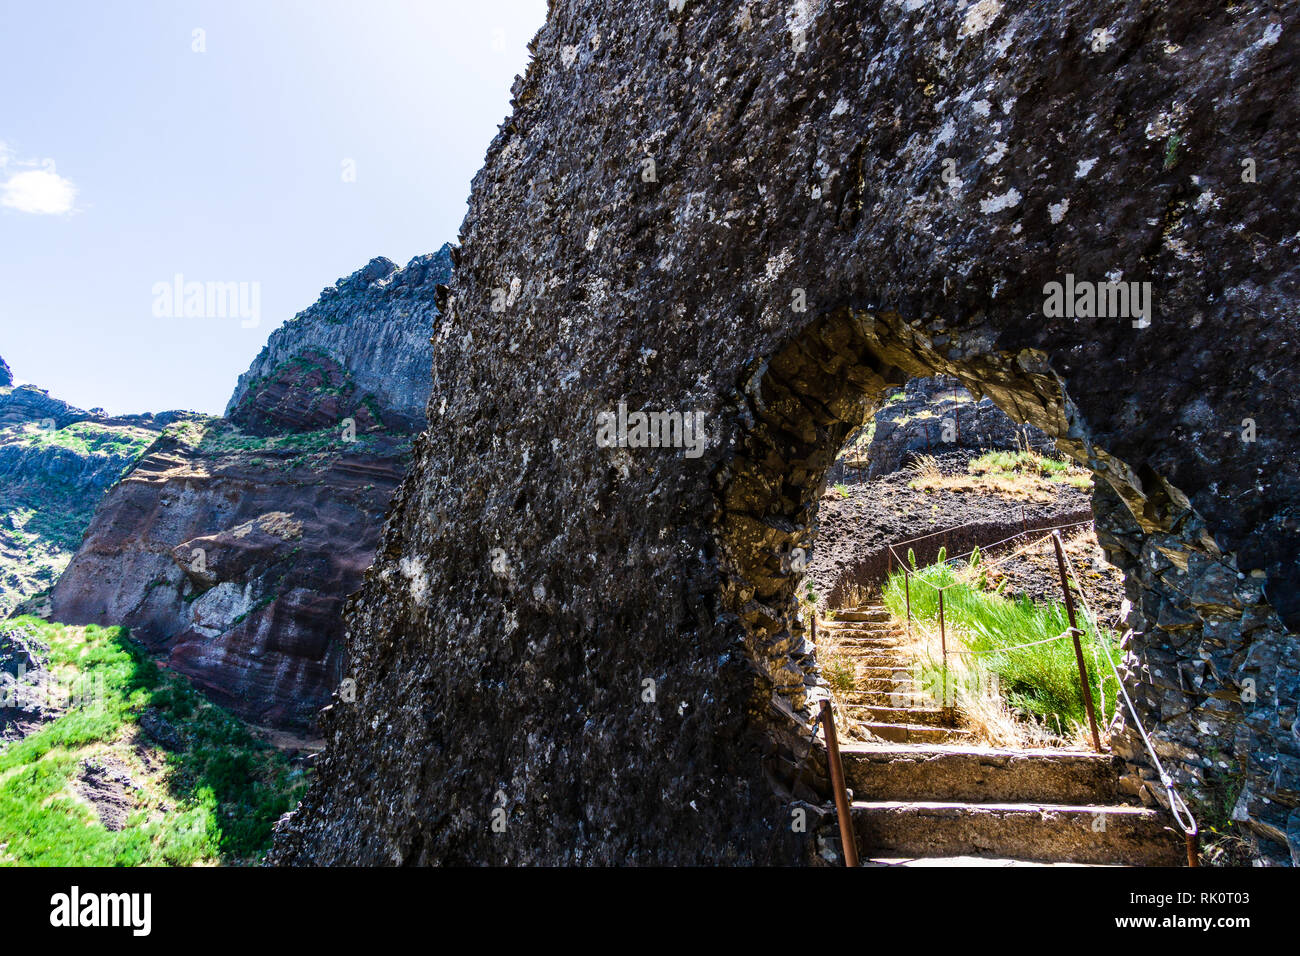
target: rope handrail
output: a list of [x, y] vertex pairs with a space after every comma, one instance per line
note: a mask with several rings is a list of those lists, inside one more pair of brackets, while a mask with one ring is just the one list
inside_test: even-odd
[[950, 650], [948, 654], [958, 656], [976, 656], [1001, 653], [1051, 643], [1071, 636], [1072, 629], [1068, 628], [1058, 635], [1040, 640], [1021, 644], [984, 650]]
[[[967, 559], [977, 552], [984, 552], [1020, 538], [1030, 533], [1043, 532], [1052, 532], [1092, 524], [1092, 519], [1038, 529], [1031, 532], [1024, 531], [984, 546], [980, 546], [961, 554], [945, 558], [943, 562], [936, 562], [930, 566], [946, 565]], [[993, 569], [1019, 555], [1051, 537], [1050, 533], [1046, 533], [1009, 554], [1000, 556], [982, 565], [985, 570]], [[905, 574], [937, 591], [945, 590], [960, 582], [942, 586], [936, 585], [919, 576], [894, 549], [896, 545], [890, 544], [888, 549], [898, 561]]]
[[[1103, 649], [1101, 656], [1107, 661], [1115, 678], [1124, 701], [1167, 794], [1171, 813], [1179, 827], [1188, 838], [1195, 838], [1199, 833], [1199, 828], [1192, 812], [1180, 794], [1176, 791], [1173, 780], [1164, 768], [1154, 748], [1110, 654]], [[1096, 620], [1088, 604], [1072, 562], [1067, 561], [1067, 568], [1074, 583], [1083, 598], [1083, 608], [1085, 616], [1092, 624], [1096, 635]], [[1131, 638], [1135, 633], [1130, 627], [1121, 639], [1121, 643]]]

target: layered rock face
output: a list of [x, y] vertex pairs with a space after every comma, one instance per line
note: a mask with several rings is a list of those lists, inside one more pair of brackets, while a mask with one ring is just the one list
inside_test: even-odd
[[410, 457], [411, 442], [429, 386], [430, 336], [437, 313], [432, 287], [447, 278], [448, 250], [417, 259], [402, 271], [380, 259], [324, 292], [320, 301], [277, 331], [234, 392], [229, 418], [193, 420], [173, 425], [101, 503], [82, 546], [52, 592], [52, 616], [66, 623], [122, 624], [210, 697], [250, 722], [310, 734], [316, 713], [339, 682], [342, 667], [341, 608], [373, 557], [385, 509]]
[[[428, 426], [347, 626], [357, 697], [328, 710], [328, 746], [312, 791], [278, 836], [275, 860], [308, 863], [765, 863], [815, 860], [819, 827], [792, 828], [792, 809], [821, 795], [807, 745], [818, 674], [797, 608], [792, 548], [809, 547], [823, 478], [847, 436], [870, 419], [886, 389], [913, 376], [951, 375], [1091, 468], [1127, 514], [1115, 552], [1164, 555], [1173, 567], [1136, 578], [1127, 676], [1168, 770], [1204, 808], [1212, 804], [1205, 759], [1234, 781], [1237, 817], [1258, 836], [1261, 858], [1284, 862], [1296, 841], [1297, 545], [1297, 247], [1291, 138], [1297, 122], [1296, 33], [1268, 3], [1001, 2], [906, 4], [642, 4], [557, 0], [472, 195], [448, 312], [438, 332]], [[598, 441], [620, 403], [633, 410], [704, 413], [707, 449], [648, 447], [640, 419]], [[1128, 725], [1117, 730], [1137, 781], [1152, 768]], [[1161, 654], [1196, 671], [1186, 682], [1168, 670]]]
[[359, 410], [367, 416], [383, 415], [387, 426], [412, 432], [423, 428], [430, 372], [429, 338], [437, 312], [430, 292], [436, 284], [450, 281], [451, 247], [445, 244], [438, 252], [413, 259], [404, 269], [379, 256], [353, 275], [324, 290], [317, 302], [275, 331], [247, 372], [241, 375], [225, 412], [228, 418], [259, 431], [273, 431], [331, 424]]
[[[112, 417], [76, 408], [35, 387], [0, 385], [0, 614], [7, 614], [25, 601], [50, 588], [75, 551], [102, 495], [140, 456], [166, 425], [184, 416], [180, 412]], [[0, 379], [12, 379], [5, 364]]]

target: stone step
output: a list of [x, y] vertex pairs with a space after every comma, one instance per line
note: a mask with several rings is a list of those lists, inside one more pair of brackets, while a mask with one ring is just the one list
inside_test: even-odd
[[905, 665], [881, 663], [877, 664], [867, 664], [862, 658], [853, 662], [864, 670], [869, 667], [874, 670], [883, 672], [878, 676], [874, 676], [859, 682], [859, 686], [874, 684], [881, 688], [887, 689], [887, 684], [904, 684], [915, 685], [919, 688], [921, 684], [916, 680], [911, 669]]
[[904, 642], [892, 637], [872, 638], [851, 637], [847, 638], [841, 638], [837, 641], [841, 649], [877, 648], [887, 650], [896, 650], [901, 651], [906, 646]]
[[858, 666], [853, 669], [858, 680], [871, 678], [880, 679], [888, 678], [911, 679], [911, 673], [907, 667], [891, 666]]
[[891, 616], [887, 609], [883, 608], [853, 609], [841, 609], [835, 612], [832, 621], [837, 622], [887, 622], [891, 620]]
[[861, 854], [871, 858], [901, 856], [912, 858], [966, 856], [1007, 858], [1030, 861], [1176, 866], [1185, 861], [1182, 838], [1167, 826], [1162, 812], [1138, 807], [1021, 803], [973, 803], [889, 801], [854, 801], [850, 807]]
[[843, 654], [843, 660], [856, 666], [886, 668], [901, 670], [911, 674], [906, 661], [897, 656], [875, 653], [863, 653], [856, 654]]
[[1028, 802], [1083, 804], [1119, 803], [1119, 765], [1113, 756], [1069, 749], [1016, 750], [968, 745], [928, 746], [901, 746], [846, 744], [841, 750], [847, 785], [861, 796], [875, 800], [943, 800], [993, 803]]
[[910, 707], [922, 707], [927, 708], [939, 706], [939, 702], [927, 692], [923, 686], [907, 678], [866, 676], [859, 678], [851, 698], [859, 703], [883, 706]]
[[864, 720], [858, 722], [857, 726], [884, 740], [896, 743], [938, 743], [963, 740], [970, 736], [970, 730], [920, 724], [883, 722]]
[[861, 720], [885, 723], [896, 723], [942, 727], [949, 727], [954, 714], [941, 708], [907, 707], [850, 703], [845, 706], [852, 717]]
[[905, 628], [896, 624], [891, 621], [824, 621], [819, 623], [819, 630], [829, 630], [838, 634], [857, 633], [872, 634], [885, 632], [906, 633]]
[[936, 702], [924, 695], [905, 692], [893, 692], [873, 691], [855, 695], [853, 703], [871, 707], [922, 708], [932, 707]]

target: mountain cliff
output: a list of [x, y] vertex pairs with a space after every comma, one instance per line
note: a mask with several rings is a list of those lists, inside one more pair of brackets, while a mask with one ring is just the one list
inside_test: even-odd
[[226, 409], [227, 418], [259, 433], [321, 427], [360, 409], [371, 425], [377, 417], [393, 429], [411, 431], [422, 429], [431, 373], [430, 334], [437, 311], [429, 294], [434, 285], [451, 280], [451, 247], [448, 243], [435, 253], [414, 258], [401, 270], [387, 258], [377, 257], [353, 275], [324, 290], [319, 301], [276, 330], [246, 373], [241, 376]]
[[402, 269], [381, 258], [324, 290], [319, 301], [277, 330], [233, 391], [226, 418], [198, 417], [169, 426], [102, 502], [80, 548], [50, 596], [54, 619], [70, 624], [124, 625], [172, 669], [190, 678], [205, 694], [251, 723], [308, 734], [315, 714], [342, 678], [341, 606], [372, 561], [388, 499], [404, 472], [430, 389], [431, 335], [438, 315], [432, 289], [449, 278], [450, 246], [434, 254], [418, 257]]

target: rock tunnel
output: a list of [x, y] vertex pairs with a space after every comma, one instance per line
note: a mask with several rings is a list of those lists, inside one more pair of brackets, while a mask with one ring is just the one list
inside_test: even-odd
[[[534, 59], [474, 186], [436, 341], [428, 427], [390, 511], [376, 563], [348, 607], [348, 673], [357, 691], [322, 717], [328, 743], [309, 796], [277, 833], [275, 863], [799, 863], [817, 859], [816, 827], [801, 835], [787, 825], [792, 801], [817, 802], [820, 781], [808, 756], [807, 691], [816, 676], [797, 614], [790, 549], [808, 545], [818, 491], [843, 438], [871, 415], [886, 384], [943, 372], [1052, 436], [1063, 452], [1094, 471], [1098, 537], [1124, 573], [1133, 607], [1126, 679], [1166, 764], [1202, 805], [1223, 808], [1253, 834], [1261, 860], [1288, 863], [1300, 850], [1300, 742], [1294, 716], [1300, 683], [1296, 431], [1297, 260], [1295, 36], [1267, 5], [1000, 2], [619, 4], [557, 0], [533, 45]], [[704, 414], [705, 453], [597, 441], [597, 421], [619, 408]], [[1052, 283], [1101, 290], [1133, 282], [1150, 297], [1145, 316], [1098, 295], [1063, 314], [1048, 301]], [[1135, 792], [1153, 776], [1128, 726], [1114, 735]]]

